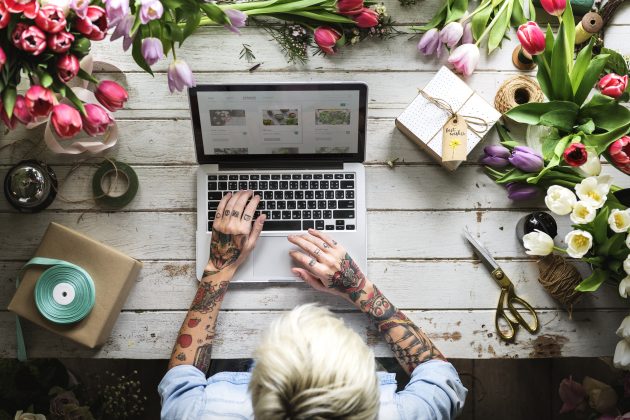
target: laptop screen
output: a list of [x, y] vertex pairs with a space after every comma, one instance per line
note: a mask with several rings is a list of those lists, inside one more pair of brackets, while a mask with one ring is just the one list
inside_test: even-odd
[[363, 160], [366, 116], [366, 85], [359, 83], [311, 83], [307, 84], [217, 85], [198, 86], [189, 90], [196, 146], [199, 163], [235, 160], [269, 159], [292, 160], [307, 157], [315, 159], [328, 159], [333, 158], [349, 161]]

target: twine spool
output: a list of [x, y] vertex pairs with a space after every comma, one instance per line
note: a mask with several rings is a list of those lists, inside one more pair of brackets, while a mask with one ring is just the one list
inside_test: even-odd
[[575, 45], [579, 45], [586, 42], [594, 35], [601, 31], [603, 27], [604, 23], [602, 17], [598, 13], [592, 12], [588, 12], [576, 26], [575, 33]]
[[539, 281], [548, 293], [556, 300], [565, 306], [571, 316], [573, 304], [577, 303], [582, 296], [581, 292], [575, 290], [576, 286], [582, 281], [582, 277], [576, 268], [570, 264], [561, 256], [550, 254], [538, 262], [539, 273]]
[[515, 107], [526, 103], [537, 102], [544, 102], [544, 95], [538, 83], [532, 78], [527, 76], [519, 75], [508, 79], [500, 86], [495, 97], [494, 105], [497, 110], [503, 114]]

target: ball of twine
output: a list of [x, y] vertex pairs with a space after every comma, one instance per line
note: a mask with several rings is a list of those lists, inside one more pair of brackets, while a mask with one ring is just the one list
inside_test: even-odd
[[495, 97], [495, 107], [502, 115], [517, 106], [527, 103], [544, 101], [544, 95], [537, 81], [529, 76], [518, 75], [507, 79], [499, 88]]
[[582, 277], [576, 268], [570, 264], [561, 256], [550, 254], [538, 262], [539, 273], [539, 281], [541, 284], [553, 298], [565, 306], [571, 316], [573, 304], [577, 303], [582, 296], [581, 292], [575, 290], [576, 286], [582, 281]]

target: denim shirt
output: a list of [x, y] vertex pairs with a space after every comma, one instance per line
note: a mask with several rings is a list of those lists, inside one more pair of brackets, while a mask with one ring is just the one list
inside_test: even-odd
[[[162, 400], [161, 419], [166, 420], [211, 419], [254, 419], [248, 385], [252, 375], [248, 372], [220, 372], [207, 379], [202, 371], [191, 365], [180, 365], [169, 370], [157, 388]], [[450, 363], [435, 359], [421, 364], [412, 372], [411, 378], [404, 390], [396, 393], [397, 385], [394, 373], [377, 372], [380, 383], [380, 401], [379, 420], [453, 419], [462, 411], [467, 392], [454, 368]]]

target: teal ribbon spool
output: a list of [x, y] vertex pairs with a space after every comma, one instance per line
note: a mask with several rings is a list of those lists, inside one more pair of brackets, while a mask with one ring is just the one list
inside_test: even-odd
[[[22, 272], [29, 267], [36, 265], [51, 266], [41, 274], [36, 283], [34, 291], [34, 298], [36, 306], [41, 315], [49, 321], [56, 324], [63, 325], [73, 324], [82, 320], [90, 313], [95, 303], [95, 287], [92, 278], [83, 268], [63, 260], [38, 257], [34, 257], [22, 267]], [[19, 360], [26, 360], [26, 351], [20, 324], [17, 317], [17, 351]]]

